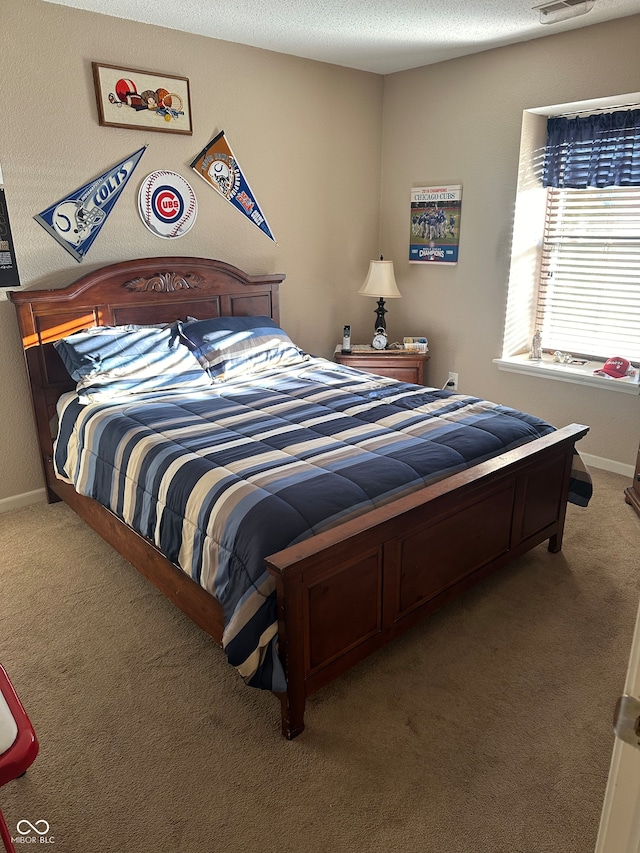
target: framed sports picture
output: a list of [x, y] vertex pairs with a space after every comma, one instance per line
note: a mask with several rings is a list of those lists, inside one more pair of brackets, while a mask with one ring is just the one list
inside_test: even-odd
[[192, 135], [192, 126], [189, 87], [189, 79], [157, 72], [152, 72], [92, 62], [92, 67], [98, 111], [99, 125], [106, 126]]
[[457, 264], [458, 258], [460, 234], [462, 185], [453, 186], [415, 187], [411, 189], [409, 256], [409, 263], [431, 263], [453, 265]]

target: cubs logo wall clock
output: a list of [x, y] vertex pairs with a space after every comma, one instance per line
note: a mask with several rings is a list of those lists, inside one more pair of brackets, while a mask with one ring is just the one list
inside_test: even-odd
[[155, 235], [167, 239], [184, 236], [192, 227], [195, 222], [197, 214], [197, 202], [195, 194], [191, 186], [180, 174], [170, 171], [161, 170], [150, 173], [142, 182], [138, 195], [139, 212], [145, 226]]

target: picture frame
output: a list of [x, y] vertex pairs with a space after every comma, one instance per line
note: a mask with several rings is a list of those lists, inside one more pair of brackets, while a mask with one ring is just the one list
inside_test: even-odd
[[102, 126], [170, 133], [193, 135], [190, 99], [189, 79], [163, 73], [92, 62], [92, 68], [98, 112], [98, 122]]
[[440, 186], [429, 187], [412, 187], [410, 211], [409, 264], [441, 264], [452, 266], [458, 263], [461, 217], [462, 185]]

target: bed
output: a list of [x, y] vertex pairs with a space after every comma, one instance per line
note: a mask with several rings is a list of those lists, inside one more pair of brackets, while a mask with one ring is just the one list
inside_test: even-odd
[[[64, 353], [65, 342], [90, 329], [101, 335], [114, 327], [173, 329], [201, 357], [189, 330], [226, 317], [247, 328], [266, 323], [279, 330], [279, 287], [285, 275], [250, 275], [222, 261], [185, 257], [160, 257], [121, 262], [99, 269], [58, 290], [11, 291], [22, 337], [48, 497], [65, 502], [220, 645], [248, 683], [274, 692], [281, 702], [282, 733], [291, 740], [303, 731], [306, 698], [478, 581], [547, 539], [550, 552], [561, 550], [567, 500], [587, 504], [591, 481], [574, 446], [589, 428], [576, 423], [556, 430], [537, 418], [483, 401], [372, 376], [296, 351], [299, 358], [260, 370], [259, 381], [242, 374], [206, 373], [208, 388], [139, 390], [118, 407], [96, 395], [81, 402]], [[220, 470], [245, 503], [262, 507], [242, 529], [234, 514], [222, 524], [221, 504], [212, 499], [206, 523], [216, 530], [216, 548], [232, 550], [225, 538], [232, 527], [257, 566], [248, 570], [248, 556], [234, 553], [224, 565], [219, 551], [194, 565], [191, 545], [173, 548], [171, 532], [154, 538], [148, 494], [126, 472], [150, 467], [141, 451], [130, 449], [130, 435], [142, 432], [152, 452], [167, 457], [165, 429], [187, 435], [176, 421], [178, 409], [201, 436], [208, 421], [216, 423], [215, 453], [210, 439], [179, 439], [191, 455], [189, 471], [215, 456], [214, 471], [201, 476], [219, 479]], [[144, 493], [144, 499], [95, 500], [107, 477], [91, 450], [71, 452], [78, 440], [66, 441], [77, 421], [80, 435], [105, 434], [108, 422], [118, 435], [117, 454], [129, 453], [106, 492]], [[275, 412], [303, 451], [271, 489], [272, 474], [254, 467], [260, 454], [274, 466], [292, 442], [273, 427]], [[486, 441], [470, 464], [454, 441], [473, 415], [472, 430]], [[232, 629], [238, 611], [257, 613], [256, 598], [270, 612], [271, 627]], [[249, 667], [246, 648], [232, 661], [229, 652], [239, 636], [252, 633], [263, 637]], [[418, 443], [435, 435], [440, 471], [418, 461]], [[226, 597], [231, 566], [241, 565], [251, 589], [234, 591], [233, 607]], [[281, 519], [304, 503], [304, 524], [288, 531]], [[398, 468], [411, 468], [409, 485], [395, 481]], [[80, 470], [85, 456], [92, 458], [76, 481], [66, 467]], [[325, 498], [310, 492], [316, 480], [325, 483]], [[394, 444], [377, 454], [383, 430]], [[504, 445], [496, 450], [494, 433], [504, 432], [507, 423]], [[340, 447], [324, 447], [339, 431]], [[316, 518], [316, 506], [324, 502], [330, 507]], [[247, 480], [237, 476], [239, 468], [250, 470]], [[202, 577], [215, 575], [216, 581], [203, 585]], [[266, 451], [265, 436], [277, 435]], [[90, 489], [77, 485], [93, 478]]]

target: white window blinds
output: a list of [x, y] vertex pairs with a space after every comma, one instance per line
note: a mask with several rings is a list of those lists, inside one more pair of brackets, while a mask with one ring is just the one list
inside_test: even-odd
[[544, 350], [558, 350], [597, 359], [619, 356], [640, 362], [640, 188], [614, 187], [603, 189], [561, 189], [548, 187], [547, 204], [535, 326], [541, 330]]

